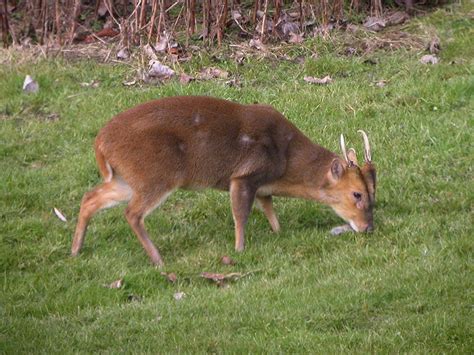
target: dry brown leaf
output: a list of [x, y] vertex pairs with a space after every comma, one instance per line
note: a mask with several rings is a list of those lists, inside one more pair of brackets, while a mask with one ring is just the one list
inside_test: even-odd
[[348, 232], [352, 232], [353, 230], [350, 225], [346, 224], [346, 225], [339, 226], [332, 228], [330, 232], [332, 236], [337, 236]]
[[54, 206], [54, 210], [53, 208], [55, 214], [61, 221], [66, 222], [67, 222], [67, 220], [65, 216], [55, 207]]
[[149, 65], [148, 75], [159, 79], [162, 80], [168, 79], [174, 76], [175, 72], [169, 67], [160, 63], [159, 61], [155, 60], [150, 60]]
[[249, 42], [249, 46], [258, 50], [266, 51], [266, 47], [262, 42], [260, 39], [251, 39]]
[[125, 86], [132, 86], [136, 84], [138, 82], [135, 80], [131, 80], [133, 81], [124, 81], [121, 83]]
[[290, 37], [288, 41], [290, 43], [296, 43], [294, 44], [302, 43], [304, 40], [304, 33], [295, 33], [291, 32], [290, 35]]
[[236, 262], [231, 258], [228, 256], [223, 256], [221, 259], [221, 263], [225, 265], [235, 265]]
[[150, 44], [145, 44], [147, 45], [143, 46], [143, 51], [147, 56], [149, 58], [153, 60], [157, 60], [158, 59], [156, 53], [155, 48]]
[[431, 54], [435, 54], [439, 53], [441, 49], [440, 40], [438, 37], [434, 37], [430, 42], [428, 46], [428, 49]]
[[386, 86], [388, 82], [387, 80], [380, 80], [374, 84], [378, 87], [382, 88]]
[[106, 6], [104, 1], [100, 1], [99, 4], [97, 11], [97, 13], [100, 17], [104, 17], [107, 14], [108, 10]]
[[169, 39], [168, 35], [161, 35], [160, 38], [155, 47], [155, 50], [159, 52], [164, 52], [168, 50], [169, 43]]
[[325, 85], [331, 83], [332, 81], [331, 77], [328, 75], [323, 78], [322, 79], [310, 76], [306, 76], [304, 77], [304, 81], [313, 84]]
[[202, 71], [198, 74], [198, 78], [202, 80], [209, 80], [215, 78], [225, 79], [228, 78], [229, 74], [227, 71], [219, 69], [220, 68], [208, 67], [210, 68], [205, 68], [201, 70]]
[[107, 288], [116, 289], [120, 289], [123, 285], [123, 279], [119, 279], [106, 286]]
[[242, 17], [241, 13], [239, 12], [241, 11], [236, 10], [232, 10], [231, 12], [231, 16], [233, 20], [239, 22]]
[[178, 292], [173, 295], [174, 299], [178, 301], [183, 299], [186, 295], [184, 292]]
[[289, 21], [284, 21], [278, 25], [277, 28], [281, 28], [281, 31], [283, 35], [285, 38], [289, 36], [291, 36], [292, 33], [297, 33], [300, 31], [300, 27], [298, 23], [297, 22]]
[[215, 273], [203, 272], [202, 274], [201, 272], [201, 277], [211, 280], [215, 282], [220, 282], [230, 280], [236, 280], [246, 275], [247, 274], [237, 273], [231, 273], [227, 274]]
[[226, 85], [230, 87], [238, 87], [238, 88], [242, 87], [242, 85], [240, 81], [238, 79], [234, 78], [234, 79], [229, 80], [225, 82]]
[[26, 75], [23, 85], [23, 91], [27, 93], [34, 93], [38, 92], [39, 88], [39, 84], [29, 75]]
[[91, 82], [83, 82], [79, 84], [82, 87], [90, 87], [95, 88], [99, 87], [100, 83], [100, 82], [96, 80], [92, 80]]
[[125, 47], [121, 49], [117, 52], [117, 59], [122, 60], [126, 60], [130, 58], [130, 52], [128, 48], [126, 47]]
[[408, 20], [410, 18], [409, 14], [403, 11], [396, 11], [386, 17], [386, 24], [389, 25], [396, 25], [401, 24]]
[[371, 16], [367, 18], [363, 25], [365, 27], [370, 30], [377, 32], [380, 31], [385, 28], [386, 24], [386, 22], [384, 19], [377, 17]]
[[161, 275], [166, 277], [168, 281], [170, 281], [172, 283], [176, 282], [177, 278], [176, 274], [175, 273], [171, 273], [161, 272]]
[[433, 64], [433, 65], [438, 63], [439, 61], [437, 57], [433, 55], [429, 54], [431, 55], [424, 55], [420, 60], [421, 63], [424, 64]]
[[195, 78], [185, 73], [181, 73], [180, 78], [180, 83], [184, 85], [189, 84], [190, 82], [195, 80]]
[[46, 116], [47, 120], [52, 121], [56, 121], [60, 119], [60, 115], [57, 113], [53, 113], [55, 112], [51, 113]]

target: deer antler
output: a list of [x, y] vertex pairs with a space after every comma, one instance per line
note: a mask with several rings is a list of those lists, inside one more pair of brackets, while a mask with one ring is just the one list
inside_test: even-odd
[[368, 137], [365, 131], [361, 130], [358, 130], [358, 134], [359, 133], [362, 135], [364, 143], [364, 156], [365, 162], [366, 162], [370, 163], [372, 159], [371, 158], [371, 151]]
[[340, 147], [344, 158], [347, 163], [349, 163], [349, 161], [346, 150], [344, 137], [343, 134], [341, 134], [340, 139]]

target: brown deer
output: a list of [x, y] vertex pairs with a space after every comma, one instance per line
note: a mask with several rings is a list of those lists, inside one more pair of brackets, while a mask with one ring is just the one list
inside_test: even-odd
[[371, 152], [367, 136], [363, 130], [365, 164], [360, 168], [357, 163], [354, 149], [346, 150], [343, 135], [340, 141], [344, 159], [311, 141], [280, 113], [270, 106], [257, 104], [245, 105], [210, 97], [183, 96], [163, 98], [142, 104], [117, 115], [102, 128], [95, 141], [95, 153], [98, 166], [104, 182], [85, 194], [82, 201], [76, 229], [72, 245], [72, 255], [76, 256], [81, 249], [89, 220], [97, 211], [128, 201], [125, 216], [129, 224], [148, 254], [153, 264], [164, 265], [161, 256], [149, 237], [144, 225], [144, 218], [167, 199], [169, 195], [178, 188], [189, 189], [213, 188], [229, 191], [235, 227], [235, 249], [242, 252], [244, 248], [244, 229], [252, 206], [255, 199], [267, 218], [273, 231], [279, 231], [280, 226], [272, 206], [272, 196], [296, 197], [319, 201], [332, 207], [348, 224], [333, 229], [332, 233], [337, 234], [351, 230], [361, 232], [373, 230], [373, 209], [375, 200], [376, 172], [371, 160]]

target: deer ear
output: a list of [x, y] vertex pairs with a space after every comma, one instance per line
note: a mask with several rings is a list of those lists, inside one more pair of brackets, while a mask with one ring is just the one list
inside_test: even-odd
[[336, 159], [333, 160], [331, 164], [331, 171], [332, 177], [336, 180], [340, 180], [343, 175], [345, 171], [345, 169], [344, 165], [341, 161], [341, 160], [336, 158]]
[[351, 164], [358, 165], [358, 163], [355, 149], [354, 148], [350, 148], [347, 152], [347, 155], [350, 163], [351, 162], [353, 163]]

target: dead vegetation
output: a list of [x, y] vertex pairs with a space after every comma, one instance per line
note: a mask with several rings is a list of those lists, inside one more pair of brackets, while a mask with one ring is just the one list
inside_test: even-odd
[[[390, 51], [402, 48], [420, 50], [429, 49], [430, 53], [436, 54], [440, 47], [436, 32], [431, 29], [420, 31], [416, 35], [406, 30], [413, 4], [399, 2], [399, 8], [388, 8], [379, 0], [353, 1], [301, 0], [292, 2], [260, 0], [252, 2], [220, 0], [177, 0], [173, 2], [166, 0], [44, 0], [37, 2], [31, 1], [3, 0], [1, 16], [3, 45], [9, 47], [1, 50], [0, 64], [17, 63], [29, 63], [49, 57], [60, 57], [70, 61], [86, 58], [106, 63], [120, 62], [130, 66], [130, 74], [123, 82], [124, 86], [148, 84], [155, 85], [176, 77], [183, 86], [193, 81], [218, 80], [230, 86], [241, 86], [240, 80], [222, 69], [214, 67], [202, 67], [198, 72], [186, 73], [182, 64], [202, 55], [206, 50], [211, 58], [216, 55], [241, 65], [249, 58], [263, 59], [271, 61], [289, 60], [303, 63], [308, 58], [316, 58], [320, 55], [314, 39], [321, 38], [334, 42], [334, 49], [340, 56], [364, 56], [379, 50]], [[323, 78], [308, 77], [303, 80], [311, 84], [326, 85], [334, 79], [328, 76]], [[304, 54], [296, 57], [289, 55], [293, 48]]]
[[[167, 52], [176, 54], [193, 43], [221, 46], [225, 40], [247, 40], [254, 39], [262, 42], [287, 41], [291, 43], [301, 43], [304, 37], [326, 35], [335, 28], [344, 28], [349, 24], [348, 18], [363, 20], [363, 26], [369, 31], [379, 31], [387, 26], [403, 23], [414, 11], [414, 7], [417, 3], [426, 5], [429, 1], [400, 0], [396, 1], [368, 0], [297, 0], [293, 1], [273, 0], [255, 0], [251, 1], [233, 0], [41, 0], [3, 0], [0, 9], [0, 18], [3, 46], [36, 44], [62, 47], [76, 43], [91, 43], [118, 42], [120, 49], [147, 45], [159, 52]], [[430, 1], [435, 6], [439, 1]]]

